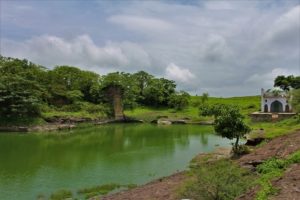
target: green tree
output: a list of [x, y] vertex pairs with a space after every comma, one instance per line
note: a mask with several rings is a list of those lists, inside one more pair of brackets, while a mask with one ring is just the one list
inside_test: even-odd
[[187, 92], [181, 91], [179, 93], [175, 93], [171, 95], [169, 102], [169, 106], [177, 110], [181, 110], [185, 108], [189, 105], [190, 96]]
[[290, 88], [299, 89], [300, 87], [300, 76], [293, 77], [295, 76], [291, 75], [287, 76], [279, 75], [281, 76], [277, 76], [274, 81], [274, 86], [279, 87], [282, 89], [289, 92]]
[[210, 115], [214, 115], [215, 119], [214, 128], [217, 134], [218, 134], [229, 139], [233, 139], [235, 138], [236, 140], [233, 147], [233, 152], [237, 152], [239, 144], [239, 139], [249, 132], [251, 131], [250, 127], [246, 125], [243, 121], [244, 117], [236, 106], [230, 105], [218, 104], [211, 107], [205, 108], [201, 108], [203, 109], [201, 113], [202, 115], [206, 116]]
[[201, 97], [201, 103], [203, 104], [208, 100], [209, 94], [206, 92], [204, 92]]
[[150, 83], [150, 82], [154, 77], [146, 72], [144, 71], [140, 71], [138, 72], [133, 74], [133, 80], [137, 85], [139, 92], [139, 94], [138, 99], [139, 103], [144, 103], [145, 96], [144, 92], [145, 88], [147, 88]]
[[40, 108], [43, 90], [38, 84], [37, 82], [33, 81], [27, 80], [17, 75], [13, 76], [6, 76], [0, 75], [0, 115], [6, 118], [19, 117], [36, 117], [40, 115]]
[[147, 105], [159, 107], [157, 106], [168, 106], [171, 96], [171, 95], [175, 94], [175, 90], [176, 86], [175, 82], [167, 79], [161, 78], [160, 79], [154, 78], [149, 83], [148, 87], [146, 88], [145, 89], [145, 104]]
[[51, 95], [52, 95], [51, 102], [56, 105], [63, 105], [67, 104], [74, 103], [74, 96], [69, 94], [81, 93], [81, 98], [76, 98], [76, 101], [83, 100], [88, 101], [94, 103], [99, 103], [100, 96], [99, 92], [101, 80], [99, 75], [93, 72], [83, 71], [75, 67], [69, 66], [57, 66], [52, 70], [48, 72], [49, 79], [48, 88]]

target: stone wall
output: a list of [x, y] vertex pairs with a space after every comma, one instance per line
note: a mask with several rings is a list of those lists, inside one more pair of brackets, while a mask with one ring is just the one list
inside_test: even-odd
[[270, 121], [274, 121], [286, 119], [292, 117], [296, 115], [296, 113], [268, 113], [256, 112], [251, 114], [250, 115], [250, 116], [252, 120], [252, 121], [257, 122], [266, 121], [266, 122]]

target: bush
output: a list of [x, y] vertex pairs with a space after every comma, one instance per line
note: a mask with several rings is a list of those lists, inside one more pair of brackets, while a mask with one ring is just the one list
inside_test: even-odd
[[257, 170], [261, 175], [260, 180], [259, 178], [259, 183], [262, 189], [257, 193], [256, 198], [258, 200], [264, 200], [268, 199], [268, 196], [275, 194], [278, 190], [272, 186], [271, 181], [275, 179], [276, 178], [281, 177], [285, 169], [291, 165], [292, 164], [296, 163], [300, 163], [300, 151], [297, 151], [291, 155], [286, 159], [284, 159], [272, 158], [257, 166]]
[[251, 109], [254, 108], [252, 109], [256, 108], [256, 105], [255, 104], [250, 104], [246, 107], [249, 109]]
[[60, 190], [54, 193], [50, 196], [50, 200], [64, 200], [68, 198], [71, 198], [72, 196], [72, 192], [68, 190]]
[[181, 91], [180, 93], [176, 94], [172, 94], [170, 98], [169, 103], [168, 103], [170, 107], [175, 108], [177, 110], [181, 110], [187, 107], [189, 104], [190, 95], [188, 93]]
[[239, 156], [247, 154], [251, 153], [250, 152], [250, 150], [248, 146], [244, 145], [238, 145], [237, 147], [233, 147], [233, 151], [235, 155], [235, 156]]
[[218, 161], [207, 163], [203, 163], [200, 168], [194, 169], [196, 176], [196, 180], [186, 186], [183, 191], [181, 195], [182, 198], [197, 200], [216, 200], [214, 199], [230, 200], [234, 199], [240, 195], [248, 189], [252, 184], [253, 177], [251, 177], [249, 172], [239, 167], [230, 160], [218, 160]]

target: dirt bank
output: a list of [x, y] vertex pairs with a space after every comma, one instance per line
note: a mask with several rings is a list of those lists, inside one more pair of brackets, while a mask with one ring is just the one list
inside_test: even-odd
[[[105, 200], [155, 200], [153, 199], [171, 200], [176, 199], [176, 190], [186, 178], [187, 177], [185, 173], [186, 172], [179, 172], [167, 177], [162, 178], [151, 182], [142, 186], [126, 191], [125, 191], [100, 198], [98, 199]], [[97, 199], [98, 198], [93, 198], [93, 200]]]
[[272, 157], [283, 158], [300, 149], [300, 131], [297, 131], [297, 132], [275, 138], [272, 140], [261, 146], [256, 149], [251, 153], [242, 157], [237, 161], [241, 166], [246, 167], [252, 168], [266, 160]]
[[[107, 197], [101, 197], [102, 200], [177, 200], [176, 193], [177, 190], [187, 178], [184, 172], [180, 172], [172, 175], [149, 183], [130, 190], [106, 196]], [[290, 154], [300, 149], [300, 130], [298, 132], [291, 134], [278, 137], [257, 148], [251, 153], [242, 157], [235, 162], [239, 163], [242, 167], [253, 168], [258, 164], [272, 157], [286, 158]], [[273, 185], [279, 189], [279, 193], [275, 196], [272, 197], [272, 200], [298, 200], [300, 195], [300, 165], [298, 164], [290, 167], [284, 174], [284, 176], [277, 180], [273, 180]], [[259, 188], [257, 187], [237, 199], [242, 200], [253, 200]], [[92, 199], [100, 199], [99, 197]]]

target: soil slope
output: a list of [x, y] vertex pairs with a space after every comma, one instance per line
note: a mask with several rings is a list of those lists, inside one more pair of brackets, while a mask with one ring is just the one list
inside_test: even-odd
[[[126, 191], [106, 196], [101, 198], [103, 200], [176, 200], [176, 191], [178, 188], [187, 178], [184, 172], [180, 172], [164, 178], [156, 180], [145, 185]], [[255, 166], [272, 157], [284, 158], [296, 151], [300, 149], [300, 131], [295, 132], [295, 133], [278, 137], [259, 147], [251, 153], [240, 158], [237, 161], [241, 166], [254, 169]], [[288, 169], [280, 179], [273, 181], [274, 186], [279, 189], [279, 193], [275, 196], [272, 197], [272, 200], [300, 200], [300, 164], [295, 164]], [[257, 187], [238, 198], [241, 200], [250, 200], [254, 199], [256, 191], [259, 189]]]

